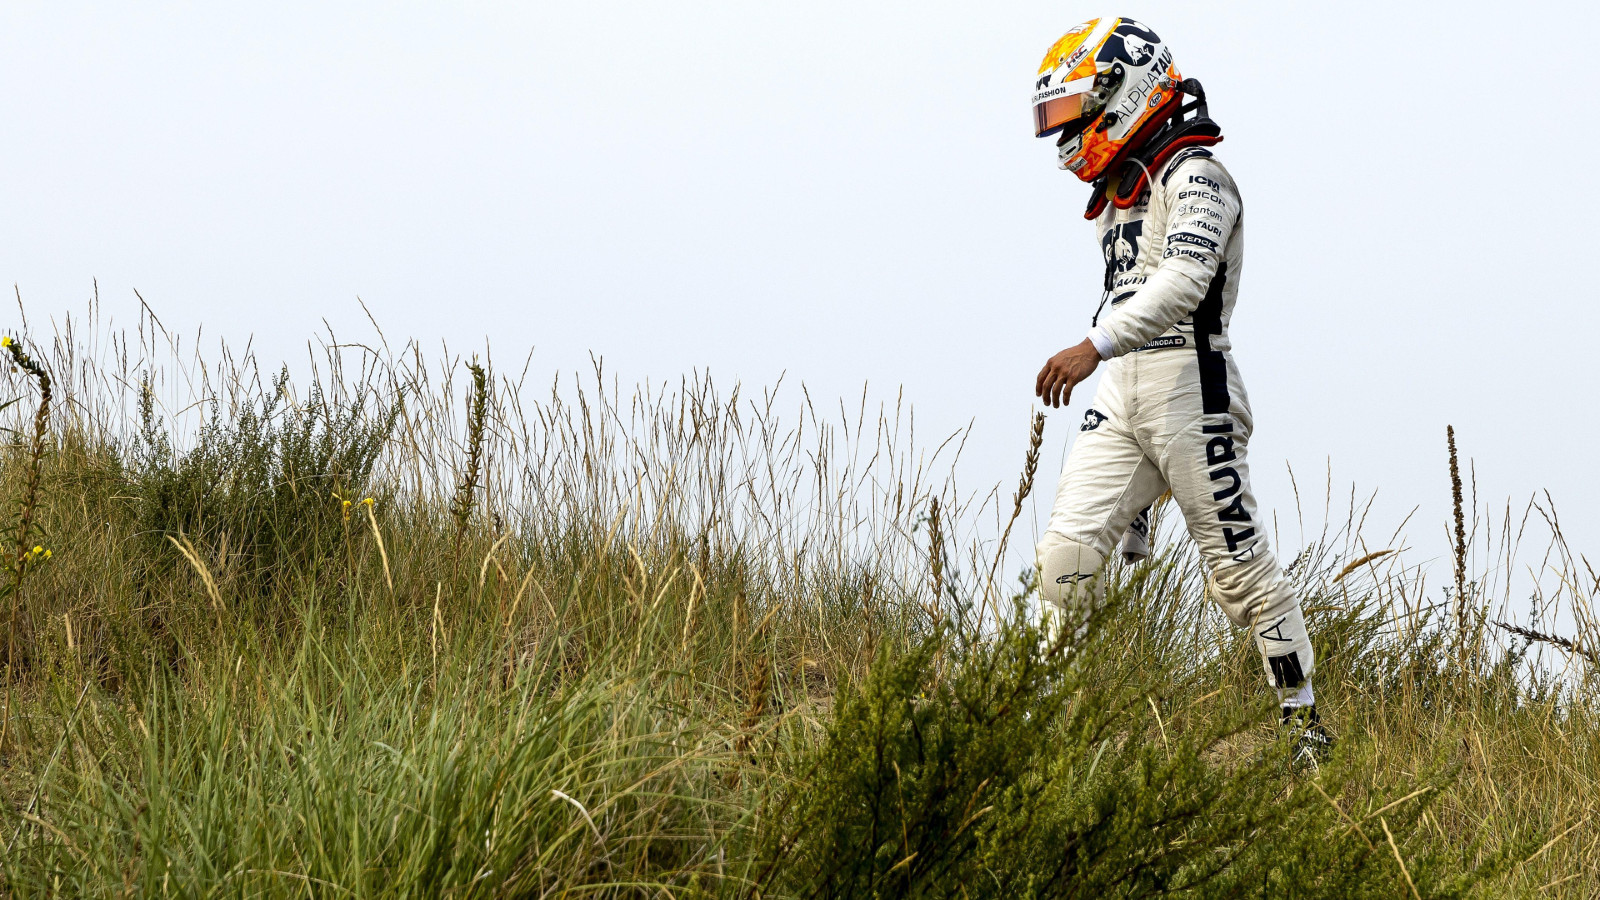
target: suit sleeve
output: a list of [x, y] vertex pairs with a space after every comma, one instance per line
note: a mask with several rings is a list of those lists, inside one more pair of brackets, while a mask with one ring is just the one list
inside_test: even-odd
[[1108, 346], [1115, 357], [1131, 352], [1154, 339], [1198, 309], [1225, 258], [1226, 246], [1240, 215], [1241, 203], [1231, 177], [1218, 165], [1206, 158], [1184, 161], [1168, 172], [1164, 182], [1152, 188], [1163, 192], [1169, 214], [1162, 256], [1155, 271], [1132, 296], [1101, 318], [1090, 338], [1103, 355]]

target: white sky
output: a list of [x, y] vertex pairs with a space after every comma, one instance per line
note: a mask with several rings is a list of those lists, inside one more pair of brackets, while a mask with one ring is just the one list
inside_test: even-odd
[[[254, 341], [267, 360], [298, 356], [325, 319], [346, 339], [371, 335], [355, 297], [364, 298], [390, 335], [445, 339], [459, 349], [491, 339], [500, 360], [536, 347], [535, 370], [580, 369], [592, 349], [626, 380], [708, 369], [720, 380], [770, 385], [783, 370], [821, 396], [892, 396], [901, 384], [929, 432], [976, 422], [965, 483], [1015, 480], [1036, 372], [1048, 355], [1083, 338], [1101, 280], [1097, 244], [1081, 216], [1087, 188], [1056, 168], [1053, 142], [1031, 137], [1026, 91], [1045, 48], [1096, 9], [1060, 3], [653, 3], [586, 0], [531, 4], [4, 4], [0, 17], [0, 278], [17, 283], [33, 318], [81, 312], [97, 276], [106, 312], [131, 325], [137, 288], [172, 329]], [[1286, 460], [1319, 498], [1325, 460], [1332, 459], [1336, 495], [1379, 488], [1379, 525], [1422, 505], [1411, 531], [1421, 556], [1443, 555], [1448, 496], [1443, 428], [1453, 422], [1488, 500], [1550, 489], [1579, 548], [1600, 549], [1594, 457], [1597, 311], [1588, 258], [1598, 131], [1591, 62], [1597, 14], [1589, 4], [1141, 3], [1122, 9], [1166, 38], [1183, 73], [1203, 80], [1228, 139], [1217, 151], [1242, 187], [1248, 256], [1232, 337], [1255, 407], [1254, 474], [1262, 505], [1293, 515]], [[1082, 389], [1069, 410], [1051, 413], [1040, 514], [1090, 393]]]

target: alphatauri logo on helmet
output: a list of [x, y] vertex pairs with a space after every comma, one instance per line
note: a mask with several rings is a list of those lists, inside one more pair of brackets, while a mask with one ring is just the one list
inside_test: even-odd
[[1171, 66], [1172, 56], [1170, 50], [1163, 50], [1160, 58], [1139, 83], [1130, 88], [1124, 100], [1117, 105], [1116, 112], [1123, 117], [1128, 117], [1137, 112], [1147, 96], [1163, 78], [1163, 73]]
[[1137, 37], [1128, 37], [1123, 40], [1124, 57], [1131, 66], [1141, 66], [1148, 62], [1154, 55], [1155, 51], [1154, 45]]
[[1135, 21], [1124, 19], [1106, 41], [1096, 60], [1105, 63], [1118, 59], [1131, 67], [1143, 67], [1156, 55], [1156, 47], [1160, 42], [1160, 38], [1152, 31]]

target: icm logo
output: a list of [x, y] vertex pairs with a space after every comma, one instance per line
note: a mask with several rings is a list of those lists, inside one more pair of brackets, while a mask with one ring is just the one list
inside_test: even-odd
[[1086, 432], [1096, 430], [1108, 417], [1092, 408], [1086, 410], [1083, 423], [1080, 428], [1080, 432]]
[[1112, 270], [1114, 276], [1122, 275], [1132, 270], [1136, 265], [1139, 252], [1139, 241], [1142, 234], [1142, 220], [1115, 225], [1107, 231], [1102, 240], [1103, 257]]

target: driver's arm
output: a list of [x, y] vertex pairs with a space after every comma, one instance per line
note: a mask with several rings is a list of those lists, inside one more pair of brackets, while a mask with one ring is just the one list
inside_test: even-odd
[[1100, 318], [1088, 337], [1102, 358], [1120, 356], [1141, 347], [1196, 310], [1224, 267], [1226, 246], [1241, 212], [1240, 199], [1232, 179], [1222, 167], [1206, 157], [1196, 157], [1168, 170], [1163, 181], [1152, 185], [1152, 191], [1163, 191], [1170, 214], [1163, 256], [1156, 269], [1134, 295]]

